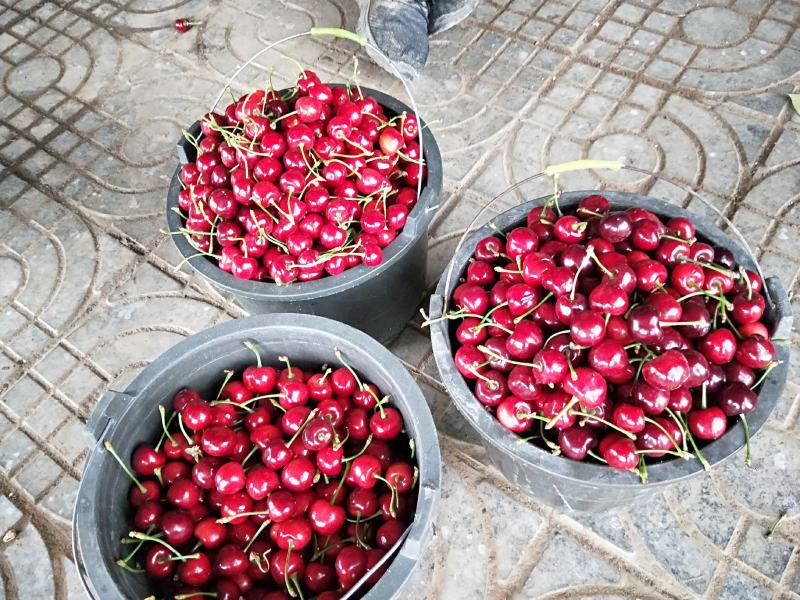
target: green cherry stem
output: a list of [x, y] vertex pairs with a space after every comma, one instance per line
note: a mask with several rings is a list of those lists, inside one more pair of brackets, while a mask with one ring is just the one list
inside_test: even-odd
[[745, 439], [745, 465], [748, 467], [752, 467], [751, 460], [751, 444], [749, 426], [745, 415], [741, 413], [740, 418], [743, 427]]
[[120, 457], [109, 441], [105, 441], [104, 444], [105, 449], [112, 455], [122, 468], [123, 470], [134, 483], [141, 493], [145, 494], [147, 490], [146, 489], [130, 469]]

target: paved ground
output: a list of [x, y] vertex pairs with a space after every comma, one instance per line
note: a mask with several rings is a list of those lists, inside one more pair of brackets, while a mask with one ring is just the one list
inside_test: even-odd
[[[161, 233], [164, 192], [175, 164], [174, 144], [181, 128], [205, 110], [227, 73], [270, 39], [314, 25], [355, 25], [354, 1], [201, 0], [0, 0], [0, 322], [0, 537], [0, 598], [84, 598], [70, 561], [69, 518], [86, 450], [81, 426], [104, 388], [123, 386], [142, 365], [186, 335], [241, 313], [185, 271], [176, 270], [177, 252]], [[430, 280], [434, 281], [476, 208], [508, 184], [551, 163], [583, 157], [622, 158], [695, 187], [745, 231], [769, 272], [779, 273], [788, 289], [797, 291], [800, 256], [796, 240], [800, 221], [800, 117], [792, 114], [784, 95], [800, 83], [800, 3], [769, 0], [717, 0], [706, 4], [679, 0], [517, 0], [484, 2], [471, 20], [434, 40], [429, 70], [413, 88], [445, 154], [446, 194], [431, 231]], [[599, 519], [556, 513], [518, 494], [494, 471], [438, 384], [426, 332], [413, 323], [392, 347], [418, 374], [439, 425], [445, 464], [445, 494], [435, 545], [415, 581], [421, 598], [800, 598], [800, 429], [797, 367], [770, 424], [754, 443], [754, 471], [745, 470], [741, 459], [638, 507]], [[289, 74], [296, 68], [282, 56], [292, 56], [341, 81], [351, 73], [353, 45], [303, 40], [270, 54], [263, 63]], [[668, 186], [626, 176], [602, 179], [584, 173], [563, 179], [569, 189], [607, 186], [646, 192], [708, 212]], [[389, 78], [362, 60], [361, 82], [400, 93]], [[206, 22], [185, 36], [175, 35], [171, 21], [188, 15]], [[790, 516], [769, 541], [762, 534], [782, 510]]]

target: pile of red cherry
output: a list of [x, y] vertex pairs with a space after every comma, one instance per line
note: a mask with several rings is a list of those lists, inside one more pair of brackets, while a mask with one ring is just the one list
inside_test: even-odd
[[454, 309], [443, 318], [453, 319], [454, 361], [460, 373], [469, 381], [475, 396], [507, 429], [570, 459], [602, 462], [618, 469], [635, 470], [646, 480], [646, 458], [696, 457], [707, 467], [700, 449], [705, 441], [722, 437], [735, 417], [741, 418], [749, 447], [746, 415], [758, 404], [757, 387], [776, 362], [767, 327], [762, 321], [766, 304], [758, 274], [738, 266], [731, 251], [699, 241], [690, 218], [680, 217], [665, 221], [642, 207], [611, 212], [607, 198], [590, 194], [570, 212], [562, 212], [555, 199], [528, 212], [527, 225], [481, 239], [450, 301]]
[[[220, 600], [287, 600], [292, 597], [334, 600], [350, 589], [374, 567], [403, 535], [415, 511], [417, 475], [413, 444], [404, 431], [403, 418], [373, 384], [362, 381], [349, 367], [302, 370], [283, 358], [285, 369], [262, 366], [259, 356], [258, 363], [245, 369], [237, 379], [229, 372], [216, 399], [206, 399], [189, 387], [176, 393], [170, 413], [162, 409], [163, 433], [158, 440], [135, 447], [128, 467], [110, 444], [105, 445], [134, 481], [129, 493], [134, 529], [123, 540], [127, 551], [116, 563], [127, 571], [144, 572], [161, 594], [177, 600], [200, 600], [211, 595]], [[388, 565], [382, 563], [359, 590], [364, 591], [376, 583]]]
[[220, 268], [239, 279], [267, 281], [283, 284], [336, 275], [360, 264], [373, 267], [383, 262], [383, 251], [402, 230], [417, 200], [418, 186], [426, 175], [418, 141], [419, 129], [416, 117], [405, 113], [389, 117], [375, 98], [363, 94], [359, 87], [331, 87], [322, 83], [313, 71], [303, 71], [294, 87], [280, 92], [270, 88], [250, 92], [228, 105], [223, 114], [209, 113], [201, 118], [202, 136], [198, 139], [184, 133], [197, 150], [196, 162], [185, 164], [178, 174], [183, 187], [177, 199], [185, 225], [181, 232], [199, 252], [215, 260]]

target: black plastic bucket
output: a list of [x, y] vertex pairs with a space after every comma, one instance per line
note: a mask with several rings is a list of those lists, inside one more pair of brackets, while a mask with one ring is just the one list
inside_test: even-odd
[[362, 598], [372, 600], [402, 597], [402, 589], [419, 561], [432, 532], [441, 483], [441, 458], [435, 426], [428, 406], [418, 386], [397, 358], [375, 340], [348, 326], [320, 317], [290, 314], [254, 316], [220, 325], [190, 337], [165, 352], [142, 371], [124, 392], [109, 391], [103, 396], [88, 423], [88, 430], [95, 446], [88, 458], [79, 489], [73, 519], [73, 549], [79, 573], [89, 596], [96, 600], [144, 598], [150, 595], [145, 576], [124, 571], [114, 563], [120, 552], [119, 540], [132, 528], [126, 495], [131, 482], [102, 445], [109, 440], [122, 457], [129, 457], [137, 444], [156, 438], [161, 430], [158, 404], [168, 404], [179, 389], [189, 385], [204, 393], [214, 393], [224, 369], [241, 369], [253, 362], [253, 353], [242, 344], [247, 340], [257, 345], [266, 363], [280, 355], [289, 355], [298, 366], [327, 364], [340, 365], [333, 351], [338, 347], [350, 365], [392, 398], [393, 403], [403, 415], [407, 433], [415, 442], [419, 472], [419, 492], [415, 517], [405, 540], [380, 581]]
[[[547, 504], [561, 509], [591, 512], [602, 512], [628, 505], [636, 499], [656, 492], [668, 485], [704, 472], [700, 461], [676, 458], [648, 466], [648, 483], [644, 486], [636, 475], [597, 464], [578, 462], [551, 453], [529, 443], [522, 443], [519, 437], [502, 426], [475, 397], [454, 364], [449, 321], [441, 320], [431, 325], [433, 352], [442, 380], [459, 411], [479, 434], [491, 460], [507, 479], [528, 494]], [[571, 208], [587, 195], [597, 193], [607, 198], [613, 210], [639, 206], [665, 217], [686, 216], [691, 218], [700, 237], [731, 250], [739, 263], [752, 270], [756, 269], [753, 259], [745, 249], [706, 218], [693, 214], [678, 206], [644, 196], [620, 192], [596, 191], [563, 192], [559, 200], [560, 207]], [[747, 416], [751, 435], [758, 432], [771, 414], [785, 386], [788, 371], [789, 349], [788, 345], [776, 345], [776, 360], [782, 361], [765, 379], [760, 390], [757, 408]], [[434, 320], [442, 316], [445, 292], [453, 290], [464, 273], [477, 242], [496, 231], [487, 225], [478, 230], [463, 244], [439, 282], [430, 304], [430, 318]], [[789, 338], [792, 324], [792, 314], [787, 295], [780, 281], [773, 277], [765, 279], [767, 304], [764, 320], [775, 338]], [[703, 447], [703, 457], [713, 466], [728, 458], [745, 445], [742, 423], [737, 422], [725, 435]], [[524, 224], [531, 207], [544, 204], [549, 198], [539, 198], [516, 207], [491, 220], [503, 232]]]
[[[442, 188], [442, 160], [438, 146], [430, 130], [421, 121], [422, 148], [427, 170], [427, 179], [416, 204], [409, 214], [405, 227], [393, 242], [384, 249], [384, 261], [376, 267], [357, 266], [339, 275], [306, 282], [296, 282], [281, 286], [272, 283], [241, 280], [222, 270], [208, 258], [198, 255], [197, 251], [183, 235], [171, 235], [179, 251], [194, 269], [221, 292], [232, 295], [243, 308], [253, 314], [282, 312], [312, 314], [331, 318], [351, 325], [382, 341], [387, 341], [398, 335], [415, 313], [424, 296], [428, 245], [427, 232], [428, 226], [438, 206]], [[176, 212], [181, 184], [178, 177], [179, 166], [172, 179], [167, 198], [167, 224], [170, 232], [177, 232], [183, 225], [180, 215]], [[362, 91], [376, 99], [384, 108], [388, 116], [414, 112], [407, 105], [393, 97], [362, 86]], [[195, 148], [184, 138], [180, 138], [178, 149], [181, 165], [195, 160]], [[198, 121], [190, 130], [194, 136], [201, 135]]]

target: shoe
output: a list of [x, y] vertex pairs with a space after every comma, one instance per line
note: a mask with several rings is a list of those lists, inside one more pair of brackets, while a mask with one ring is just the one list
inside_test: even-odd
[[462, 21], [474, 11], [480, 0], [430, 0], [428, 33], [431, 35], [445, 31], [456, 25]]
[[[381, 67], [394, 74], [385, 59], [388, 58], [404, 78], [413, 79], [417, 77], [424, 67], [428, 57], [428, 6], [426, 0], [358, 0], [360, 15], [357, 29], [359, 34], [365, 36], [368, 42], [367, 53]], [[369, 46], [378, 47], [386, 58], [382, 57]]]

